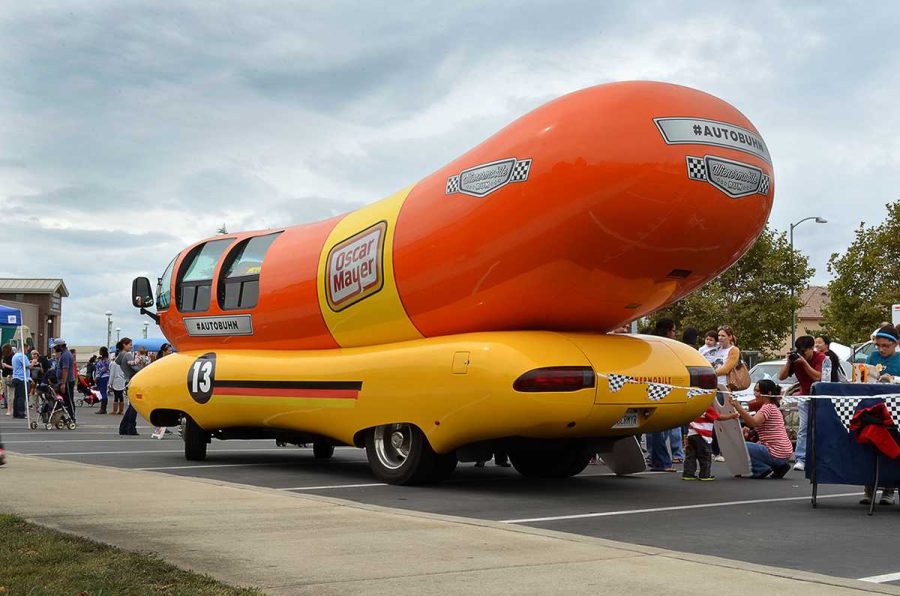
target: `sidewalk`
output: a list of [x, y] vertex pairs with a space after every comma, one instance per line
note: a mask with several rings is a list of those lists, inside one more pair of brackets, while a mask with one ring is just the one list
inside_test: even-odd
[[[12, 454], [8, 465], [0, 469], [0, 511], [17, 514], [39, 524], [96, 539], [131, 551], [152, 551], [179, 567], [209, 574], [232, 585], [256, 586], [271, 594], [362, 594], [366, 593], [427, 594], [544, 594], [555, 593], [696, 594], [694, 579], [702, 579], [703, 591], [739, 594], [806, 594], [819, 596], [871, 592], [900, 594], [900, 588], [652, 548], [575, 535], [489, 522], [369, 506], [326, 497], [148, 472], [140, 472]], [[73, 503], [86, 501], [72, 496], [87, 496], [101, 504], [93, 507]]]

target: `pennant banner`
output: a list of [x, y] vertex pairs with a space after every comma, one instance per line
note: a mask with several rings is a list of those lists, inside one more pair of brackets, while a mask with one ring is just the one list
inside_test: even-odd
[[690, 399], [697, 396], [703, 395], [707, 395], [712, 394], [715, 390], [708, 389], [692, 388], [687, 391], [687, 398]]
[[626, 383], [635, 383], [634, 378], [629, 376], [610, 373], [607, 377], [610, 392], [615, 393], [619, 391]]
[[673, 386], [669, 385], [650, 382], [651, 383], [647, 383], [647, 390], [648, 398], [653, 401], [659, 401], [669, 395], [673, 388]]

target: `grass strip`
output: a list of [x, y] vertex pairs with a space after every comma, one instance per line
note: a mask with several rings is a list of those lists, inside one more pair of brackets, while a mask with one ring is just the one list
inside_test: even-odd
[[0, 595], [59, 595], [96, 596], [161, 594], [166, 595], [255, 596], [263, 594], [260, 590], [231, 587], [208, 576], [185, 571], [165, 562], [154, 554], [128, 552], [91, 540], [66, 534], [38, 526], [15, 516], [0, 514]]

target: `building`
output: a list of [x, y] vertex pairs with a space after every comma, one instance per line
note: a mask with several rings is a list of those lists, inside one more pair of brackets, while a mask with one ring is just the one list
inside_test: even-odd
[[42, 351], [48, 350], [48, 340], [61, 335], [62, 321], [62, 301], [69, 293], [62, 279], [26, 279], [0, 278], [0, 303], [22, 310], [24, 325], [30, 330], [34, 344]]
[[[800, 294], [801, 306], [796, 313], [796, 335], [814, 335], [822, 329], [823, 310], [830, 300], [827, 288], [823, 286], [809, 286]], [[792, 348], [790, 335], [784, 341], [780, 354], [787, 354]]]

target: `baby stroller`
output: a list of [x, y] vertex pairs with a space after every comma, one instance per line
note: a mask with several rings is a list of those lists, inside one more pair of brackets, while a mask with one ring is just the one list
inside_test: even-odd
[[[54, 428], [54, 427], [61, 430], [65, 428], [72, 430], [76, 428], [76, 423], [70, 416], [64, 405], [64, 398], [56, 393], [49, 384], [42, 382], [37, 385], [38, 407], [38, 412], [41, 422], [48, 431]], [[37, 420], [31, 420], [30, 429], [37, 429], [39, 424]]]
[[75, 387], [77, 392], [82, 396], [75, 399], [75, 405], [80, 407], [86, 404], [92, 407], [100, 401], [100, 394], [92, 387], [88, 377], [80, 374], [76, 374], [76, 380]]

